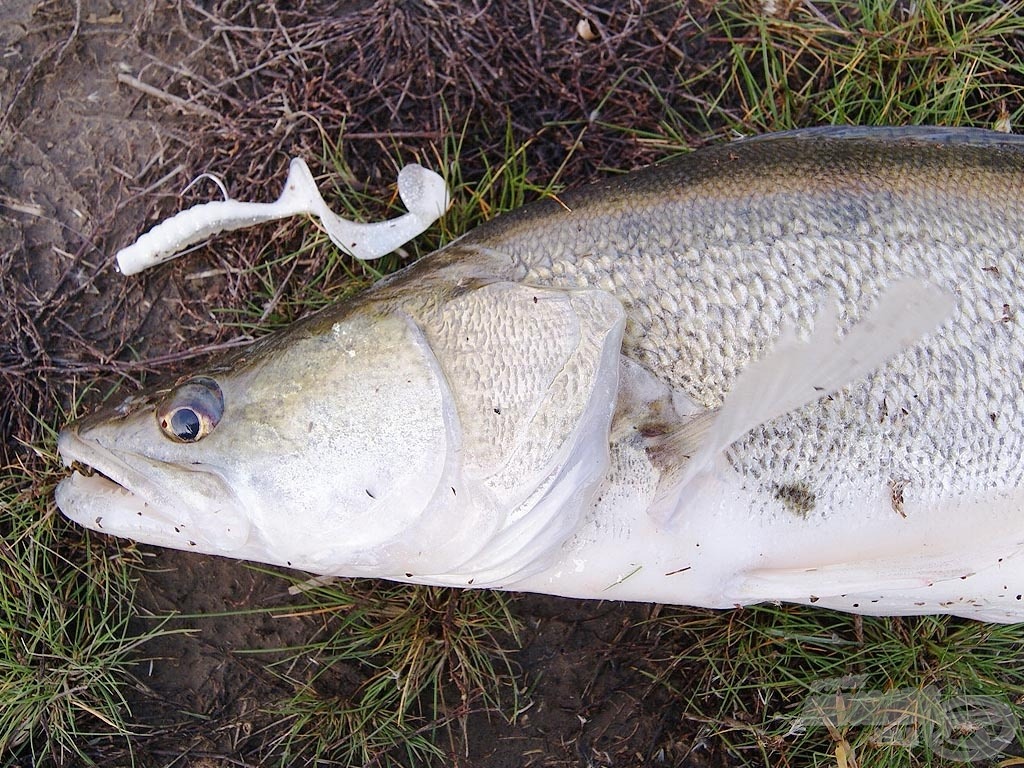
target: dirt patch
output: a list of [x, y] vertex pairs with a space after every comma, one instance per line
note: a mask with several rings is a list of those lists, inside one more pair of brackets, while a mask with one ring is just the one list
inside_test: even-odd
[[[131, 388], [153, 373], [174, 373], [186, 359], [245, 341], [244, 334], [211, 318], [210, 307], [242, 306], [254, 292], [253, 275], [238, 269], [259, 250], [238, 238], [137, 279], [126, 280], [112, 270], [111, 254], [160, 216], [205, 194], [176, 195], [191, 178], [208, 171], [223, 175], [238, 198], [266, 199], [277, 192], [288, 156], [321, 157], [323, 142], [344, 137], [344, 155], [354, 175], [381, 195], [394, 177], [390, 156], [433, 158], [445, 135], [462, 134], [462, 172], [469, 176], [502, 161], [507, 148], [531, 139], [530, 172], [538, 182], [551, 177], [571, 155], [562, 180], [576, 184], [607, 168], [626, 169], [652, 158], [651, 145], [609, 123], [655, 134], [666, 107], [654, 94], [675, 88], [677, 69], [718, 55], [700, 33], [704, 5], [648, 11], [622, 1], [597, 10], [572, 3], [311, 2], [278, 11], [262, 4], [123, 3], [8, 1], [0, 9], [0, 310], [5, 324], [0, 345], [0, 377], [11, 394], [0, 407], [5, 459], [19, 459], [41, 436], [41, 427], [81, 396], [94, 403], [114, 385]], [[705, 748], [664, 689], [650, 684], [651, 659], [669, 655], [668, 641], [643, 625], [653, 608], [524, 596], [513, 607], [524, 628], [516, 660], [533, 704], [510, 724], [480, 713], [469, 715], [466, 742], [444, 746], [459, 765], [520, 766], [720, 764], [725, 757]], [[325, 617], [286, 618], [241, 614], [175, 620], [167, 627], [183, 631], [147, 645], [132, 695], [133, 721], [149, 735], [133, 745], [132, 759], [143, 765], [255, 765], [276, 751], [268, 705], [291, 690], [254, 650], [300, 645], [324, 631]], [[288, 604], [281, 581], [231, 561], [148, 549], [139, 593], [142, 612], [202, 614]], [[95, 760], [112, 766], [130, 758], [121, 742], [96, 742]], [[699, 100], [674, 105], [706, 128]], [[340, 697], [355, 682], [343, 669], [333, 678]], [[587, 16], [597, 39], [581, 39], [576, 24]], [[190, 279], [210, 267], [217, 273], [203, 280]], [[290, 285], [299, 290], [306, 276], [295, 274]]]

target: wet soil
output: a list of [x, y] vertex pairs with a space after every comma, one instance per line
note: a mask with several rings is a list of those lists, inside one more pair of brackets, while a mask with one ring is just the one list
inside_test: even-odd
[[[562, 180], [573, 183], [651, 160], [652, 147], [603, 123], [656, 131], [664, 109], [647, 85], [671, 89], [675, 70], [714, 54], [699, 34], [702, 4], [646, 11], [635, 4], [608, 2], [601, 11], [576, 3], [309, 2], [274, 9], [264, 4], [6, 0], [0, 7], [0, 308], [0, 374], [8, 394], [0, 414], [6, 459], [42, 438], [33, 413], [53, 421], [79, 397], [96, 403], [114, 386], [132, 388], [150, 376], [179, 372], [193, 357], [247, 340], [243, 332], [217, 322], [211, 308], [242, 305], [254, 291], [253, 278], [237, 268], [255, 256], [244, 239], [227, 240], [150, 274], [127, 280], [113, 270], [112, 254], [160, 217], [203, 196], [178, 192], [204, 171], [221, 174], [239, 199], [268, 199], [277, 193], [288, 156], [320, 157], [322, 135], [346, 135], [345, 153], [354, 174], [384, 195], [394, 172], [383, 160], [393, 151], [429, 158], [446, 133], [464, 132], [464, 175], [501, 161], [507, 123], [515, 145], [530, 138], [532, 176], [542, 183], [573, 153]], [[466, 743], [443, 744], [452, 764], [490, 766], [718, 765], [729, 759], [701, 739], [700, 728], [651, 677], [679, 640], [663, 637], [643, 623], [658, 608], [521, 595], [511, 605], [523, 628], [513, 660], [532, 706], [510, 723], [478, 713], [467, 719]], [[266, 705], [291, 692], [263, 657], [246, 651], [301, 645], [323, 630], [324, 618], [239, 615], [172, 620], [170, 628], [191, 630], [161, 638], [143, 649], [130, 720], [148, 736], [135, 742], [133, 759], [143, 765], [210, 766], [257, 765], [273, 756], [274, 724]], [[153, 615], [191, 615], [287, 604], [281, 580], [233, 561], [142, 547], [146, 567], [139, 586], [140, 627]], [[129, 756], [114, 744], [96, 742], [96, 764], [123, 765]], [[577, 22], [591, 17], [599, 38], [589, 43], [577, 34]], [[338, 674], [336, 695], [345, 696], [346, 675]]]

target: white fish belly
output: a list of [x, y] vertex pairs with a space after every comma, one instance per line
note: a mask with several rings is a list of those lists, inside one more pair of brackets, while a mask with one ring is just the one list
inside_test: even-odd
[[597, 504], [551, 569], [510, 587], [578, 597], [660, 602], [726, 608], [769, 601], [797, 602], [873, 615], [950, 613], [990, 621], [1020, 621], [1024, 614], [1024, 529], [1018, 513], [1024, 500], [1019, 493], [996, 498], [984, 494], [936, 504], [904, 503], [897, 511], [891, 497], [874, 487], [849, 488], [847, 502], [831, 509], [828, 516], [802, 516], [782, 507], [768, 513], [771, 503], [745, 487], [724, 459], [714, 474], [697, 482], [682, 518], [661, 526], [648, 512], [651, 499], [635, 496], [631, 506], [619, 505], [614, 514]]

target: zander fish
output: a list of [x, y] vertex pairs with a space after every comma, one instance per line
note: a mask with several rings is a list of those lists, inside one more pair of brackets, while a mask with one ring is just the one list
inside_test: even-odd
[[672, 163], [613, 178], [498, 218], [348, 300], [169, 385], [144, 392], [67, 427], [58, 439], [62, 459], [77, 468], [57, 489], [57, 504], [68, 517], [90, 528], [162, 546], [256, 560], [329, 575], [381, 577], [408, 582], [720, 607], [783, 599], [869, 614], [947, 613], [993, 621], [1024, 621], [1024, 137], [965, 129], [824, 128], [772, 135], [706, 148]]

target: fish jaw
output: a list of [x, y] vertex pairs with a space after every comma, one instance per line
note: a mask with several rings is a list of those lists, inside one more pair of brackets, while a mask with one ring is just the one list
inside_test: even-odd
[[104, 533], [104, 522], [120, 535], [130, 527], [137, 530], [130, 537], [138, 540], [151, 539], [159, 534], [163, 525], [173, 525], [171, 519], [159, 519], [145, 499], [122, 485], [100, 474], [87, 474], [77, 470], [58, 484], [55, 494], [58, 507], [67, 518], [85, 527]]
[[[100, 439], [83, 435], [80, 422], [67, 426], [58, 437], [58, 450], [64, 465], [74, 467], [74, 472], [59, 483], [55, 492], [57, 506], [67, 518], [89, 529], [133, 539], [142, 543], [213, 554], [243, 557], [251, 526], [237, 506], [227, 486], [215, 473], [197, 468], [190, 475], [191, 504], [165, 489], [160, 481], [164, 473], [159, 463], [133, 454], [130, 460], [115, 449], [106, 447]], [[221, 500], [214, 509], [197, 503], [204, 498]], [[222, 520], [214, 529], [216, 536], [210, 536], [209, 518]], [[196, 525], [196, 513], [204, 515], [204, 525]]]

